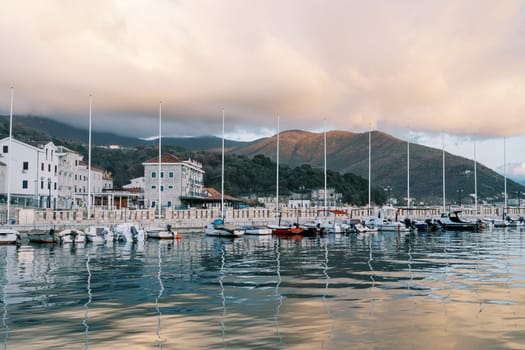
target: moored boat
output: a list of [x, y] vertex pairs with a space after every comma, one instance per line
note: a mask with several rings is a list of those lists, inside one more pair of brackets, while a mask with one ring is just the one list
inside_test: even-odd
[[66, 229], [66, 230], [59, 231], [58, 236], [61, 242], [66, 244], [71, 243], [85, 243], [86, 241], [86, 236], [84, 232], [80, 230], [76, 229]]
[[209, 236], [230, 237], [239, 237], [244, 235], [245, 231], [240, 227], [236, 225], [231, 224], [227, 224], [221, 219], [216, 219], [211, 223], [206, 226], [204, 230], [205, 234]]
[[86, 240], [89, 242], [97, 243], [112, 242], [114, 239], [114, 235], [113, 233], [108, 227], [104, 226], [90, 226], [85, 230]]
[[58, 239], [57, 235], [54, 229], [50, 229], [49, 231], [34, 230], [29, 232], [28, 234], [28, 238], [30, 242], [37, 243], [57, 243]]
[[244, 229], [246, 235], [270, 235], [273, 231], [269, 228], [264, 226], [248, 225], [247, 225], [242, 227], [242, 229]]
[[146, 234], [147, 238], [162, 239], [179, 239], [182, 237], [181, 236], [177, 231], [173, 230], [171, 225], [167, 225], [166, 229], [162, 228], [151, 228], [146, 230]]
[[479, 220], [475, 222], [461, 218], [460, 216], [461, 210], [456, 210], [448, 213], [442, 213], [441, 217], [438, 221], [441, 226], [446, 230], [457, 231], [479, 231], [482, 227], [481, 223]]
[[113, 230], [115, 236], [115, 240], [119, 241], [132, 242], [134, 241], [143, 242], [145, 238], [145, 233], [143, 229], [138, 225], [134, 223], [121, 223], [116, 226]]
[[0, 228], [0, 245], [11, 244], [15, 244], [19, 241], [20, 237], [20, 235], [18, 231], [11, 229], [4, 228]]
[[286, 225], [282, 225], [276, 224], [278, 225], [271, 224], [267, 226], [272, 230], [272, 234], [276, 235], [287, 236], [301, 235], [305, 233], [302, 227], [295, 223], [296, 224]]

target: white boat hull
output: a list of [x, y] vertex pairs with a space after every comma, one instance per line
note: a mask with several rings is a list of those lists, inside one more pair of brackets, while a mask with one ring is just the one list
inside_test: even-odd
[[16, 244], [18, 240], [19, 236], [19, 234], [16, 230], [6, 229], [2, 229], [4, 230], [0, 230], [0, 245], [11, 244]]
[[204, 230], [206, 235], [210, 236], [229, 237], [240, 237], [244, 235], [245, 231], [235, 226], [229, 225], [215, 225], [211, 224], [206, 226], [205, 230]]
[[261, 227], [249, 226], [243, 228], [245, 232], [243, 232], [247, 235], [271, 235], [272, 233], [272, 229], [267, 227]]
[[75, 243], [85, 243], [86, 241], [86, 237], [85, 233], [79, 230], [63, 230], [58, 234], [61, 242], [66, 244]]

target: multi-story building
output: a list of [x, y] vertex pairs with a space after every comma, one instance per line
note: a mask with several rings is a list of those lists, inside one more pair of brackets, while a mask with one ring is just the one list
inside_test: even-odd
[[160, 193], [161, 207], [168, 207], [181, 208], [185, 199], [197, 198], [201, 198], [205, 196], [203, 188], [203, 183], [204, 171], [201, 163], [190, 159], [182, 161], [177, 157], [171, 154], [162, 154], [160, 161], [160, 175], [159, 172], [159, 158], [157, 157], [149, 160], [143, 163], [144, 169], [144, 205], [147, 207], [157, 207]]
[[[61, 146], [55, 146], [52, 141], [44, 145], [33, 146], [15, 139], [3, 138], [0, 142], [0, 202], [7, 200], [7, 193], [11, 193], [11, 202], [15, 204], [33, 206], [42, 208], [69, 209], [86, 205], [88, 183], [87, 179], [88, 169], [87, 165], [82, 161], [83, 157], [78, 153]], [[99, 169], [92, 168], [92, 192], [97, 191], [101, 192], [105, 189], [112, 188], [111, 174]], [[9, 177], [9, 187], [7, 183]]]
[[[59, 154], [59, 208], [64, 209], [69, 209], [88, 206], [87, 197], [89, 193], [88, 188], [89, 165], [83, 159], [82, 155], [63, 146], [58, 146]], [[98, 168], [91, 166], [91, 194], [100, 194], [113, 188], [113, 181], [110, 173]]]
[[44, 208], [57, 208], [58, 180], [58, 158], [57, 149], [53, 142], [49, 142], [44, 145], [35, 146], [13, 139], [6, 138], [0, 140], [0, 160], [6, 167], [0, 182], [2, 183], [2, 192], [3, 202], [6, 201], [8, 191], [11, 195], [11, 202], [17, 204], [38, 206]]

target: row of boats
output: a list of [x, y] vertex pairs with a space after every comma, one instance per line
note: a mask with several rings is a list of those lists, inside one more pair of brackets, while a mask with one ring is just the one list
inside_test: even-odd
[[[408, 218], [401, 220], [394, 219], [372, 218], [367, 220], [355, 219], [345, 219], [338, 221], [334, 219], [320, 219], [308, 221], [302, 224], [294, 223], [285, 223], [271, 224], [264, 226], [240, 226], [226, 223], [221, 219], [216, 219], [204, 228], [205, 234], [209, 236], [230, 237], [239, 237], [245, 235], [309, 236], [337, 233], [359, 233], [385, 231], [396, 232], [400, 233], [413, 231], [430, 232], [441, 230], [458, 231], [478, 231], [493, 227], [525, 227], [525, 217], [512, 218], [506, 215], [503, 219], [488, 218], [473, 220], [468, 220], [461, 217], [461, 210], [443, 214], [438, 218], [429, 218], [421, 220], [412, 220]], [[84, 230], [73, 228], [62, 230], [57, 232], [53, 229], [46, 231], [33, 231], [26, 233], [30, 242], [39, 243], [79, 243], [92, 242], [97, 243], [119, 241], [131, 242], [136, 241], [143, 241], [147, 238], [160, 239], [181, 239], [181, 235], [168, 224], [165, 229], [160, 227], [145, 229], [134, 223], [121, 223], [111, 229], [105, 226], [91, 226]], [[0, 228], [0, 244], [14, 244], [20, 241], [20, 233], [14, 229]]]
[[475, 232], [494, 227], [525, 227], [525, 217], [512, 218], [507, 216], [503, 219], [487, 218], [472, 220], [462, 218], [460, 209], [448, 213], [444, 213], [438, 218], [431, 218], [414, 220], [407, 218], [402, 220], [378, 217], [365, 220], [360, 219], [328, 220], [316, 220], [308, 221], [302, 224], [295, 223], [260, 226], [240, 226], [224, 223], [223, 219], [218, 219], [205, 227], [205, 234], [212, 236], [219, 236], [238, 237], [246, 234], [255, 235], [272, 234], [280, 236], [292, 236], [297, 235], [310, 236], [334, 233], [358, 233], [383, 231], [390, 232], [409, 232], [413, 231], [424, 232], [432, 232], [441, 230], [456, 231], [471, 231]]
[[[82, 230], [75, 228], [65, 229], [57, 232], [54, 228], [48, 231], [34, 230], [27, 233], [27, 237], [30, 242], [37, 243], [62, 243], [66, 244], [73, 243], [84, 243], [88, 242], [99, 243], [119, 241], [129, 242], [138, 241], [143, 241], [147, 238], [164, 239], [180, 239], [182, 236], [169, 225], [165, 228], [151, 228], [145, 231], [140, 225], [133, 223], [121, 223], [111, 229], [106, 226], [89, 226], [86, 230]], [[15, 244], [20, 241], [21, 236], [18, 231], [11, 229], [0, 229], [0, 244]]]

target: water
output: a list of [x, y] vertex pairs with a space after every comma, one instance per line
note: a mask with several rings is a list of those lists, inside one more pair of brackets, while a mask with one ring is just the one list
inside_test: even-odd
[[29, 245], [0, 247], [0, 342], [4, 349], [149, 349], [153, 348], [176, 349], [421, 349], [522, 349], [525, 342], [525, 284], [524, 231], [496, 231], [479, 233], [395, 234], [346, 235], [296, 240], [279, 239], [272, 237], [247, 237], [233, 240], [205, 237], [202, 233], [186, 234], [180, 242], [148, 241], [141, 245], [128, 244], [67, 246]]

